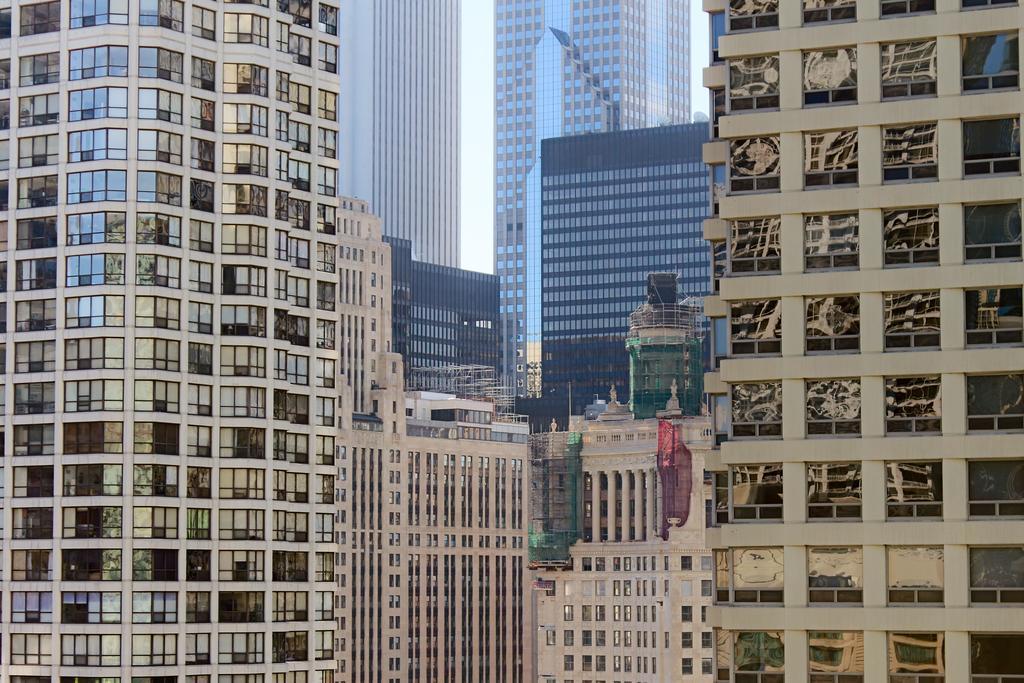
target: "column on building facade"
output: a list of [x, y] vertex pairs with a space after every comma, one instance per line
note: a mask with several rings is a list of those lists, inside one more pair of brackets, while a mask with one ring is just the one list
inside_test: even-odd
[[659, 526], [656, 509], [657, 489], [657, 483], [656, 470], [652, 469], [645, 470], [646, 488], [648, 493], [647, 500], [647, 507], [649, 536], [652, 538], [658, 535], [659, 530]]
[[600, 497], [601, 489], [601, 471], [593, 471], [591, 474], [591, 504], [592, 508], [591, 521], [591, 526], [592, 542], [600, 542], [601, 522]]
[[631, 540], [631, 536], [632, 516], [630, 512], [630, 504], [633, 493], [631, 483], [631, 470], [627, 469], [622, 471], [622, 503], [620, 523], [621, 526], [622, 540], [627, 541]]
[[614, 470], [607, 471], [608, 484], [607, 519], [608, 541], [616, 541], [616, 495], [617, 489], [616, 474]]
[[643, 470], [633, 470], [633, 481], [637, 491], [633, 495], [633, 539], [636, 541], [644, 541], [643, 522], [644, 498], [647, 494], [643, 484]]

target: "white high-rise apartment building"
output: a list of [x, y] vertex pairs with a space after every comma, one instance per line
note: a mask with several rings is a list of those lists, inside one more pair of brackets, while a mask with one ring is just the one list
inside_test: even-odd
[[716, 295], [705, 302], [713, 321], [716, 370], [707, 377], [721, 448], [714, 457], [717, 529], [708, 535], [716, 552], [717, 681], [736, 683], [931, 683], [1006, 683], [1024, 679], [1024, 372], [1021, 247], [1021, 147], [1020, 35], [1024, 22], [1017, 1], [991, 0], [706, 0], [703, 7], [712, 14], [714, 62], [703, 79], [714, 90], [713, 128], [721, 140], [707, 144], [705, 156], [716, 178], [715, 215], [704, 227], [715, 253]]
[[401, 358], [391, 350], [391, 256], [366, 202], [337, 196], [339, 9], [325, 2], [239, 3], [110, 0], [91, 4], [76, 0], [0, 7], [0, 88], [0, 164], [4, 165], [0, 230], [0, 539], [0, 681], [15, 683], [341, 683], [451, 680], [520, 683], [530, 672], [525, 605], [525, 426], [496, 419], [485, 405], [438, 396], [405, 402]]
[[342, 30], [341, 90], [342, 98], [340, 187], [342, 194], [368, 200], [372, 211], [382, 218], [385, 235], [412, 240], [416, 260], [456, 267], [460, 264], [460, 30], [461, 0], [341, 0]]
[[389, 328], [386, 247], [364, 205], [337, 199], [338, 90], [338, 8], [326, 2], [235, 3], [169, 0], [13, 2], [0, 10], [3, 179], [0, 184], [0, 356], [3, 466], [1, 680], [19, 683], [328, 683], [335, 680], [337, 634], [335, 600], [337, 450], [350, 413], [370, 408], [375, 347], [383, 350]]

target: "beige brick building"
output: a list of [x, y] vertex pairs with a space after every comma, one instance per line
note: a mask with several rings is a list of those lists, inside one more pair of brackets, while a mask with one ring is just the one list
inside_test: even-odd
[[982, 683], [1024, 680], [1024, 571], [1024, 459], [1024, 354], [1022, 350], [1020, 118], [1024, 104], [1019, 85], [1021, 11], [1015, 2], [979, 0], [704, 0], [713, 25], [713, 63], [703, 78], [712, 91], [714, 140], [704, 150], [715, 181], [715, 214], [704, 226], [715, 257], [715, 292], [704, 309], [713, 319], [715, 365], [705, 384], [714, 397], [717, 527], [709, 535], [716, 554], [716, 681], [740, 683], [882, 681], [901, 683], [943, 680]]
[[532, 669], [531, 616], [524, 599], [526, 584], [526, 443], [528, 425], [500, 417], [491, 403], [428, 392], [411, 393], [382, 389], [376, 416], [359, 416], [346, 439], [348, 449], [341, 466], [339, 498], [342, 533], [339, 540], [342, 649], [340, 680], [356, 683], [383, 680], [393, 683], [445, 681], [465, 683], [523, 683]]

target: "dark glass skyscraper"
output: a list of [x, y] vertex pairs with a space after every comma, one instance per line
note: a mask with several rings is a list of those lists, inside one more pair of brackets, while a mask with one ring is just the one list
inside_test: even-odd
[[406, 377], [413, 368], [453, 365], [481, 365], [497, 368], [499, 360], [498, 315], [498, 279], [493, 275], [414, 260], [412, 243], [405, 239], [385, 237], [392, 249], [392, 334], [394, 350], [403, 355]]
[[495, 121], [495, 271], [501, 279], [502, 365], [519, 395], [540, 395], [540, 322], [540, 142], [547, 138], [685, 122], [689, 115], [689, 1], [683, 0], [496, 0]]
[[677, 272], [681, 297], [707, 295], [710, 279], [708, 250], [702, 236], [702, 224], [709, 211], [708, 175], [702, 160], [702, 144], [709, 138], [706, 122], [544, 140], [542, 152], [542, 239], [541, 318], [542, 384], [544, 396], [567, 396], [571, 381], [574, 413], [580, 413], [596, 394], [604, 396], [613, 382], [627, 396], [630, 364], [624, 347], [629, 315], [645, 300], [648, 272]]

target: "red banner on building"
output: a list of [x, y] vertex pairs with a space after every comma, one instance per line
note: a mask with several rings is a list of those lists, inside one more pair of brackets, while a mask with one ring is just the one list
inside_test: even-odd
[[678, 425], [667, 419], [659, 420], [658, 437], [657, 465], [662, 491], [662, 538], [667, 541], [670, 526], [681, 527], [685, 525], [690, 513], [690, 503], [692, 488], [692, 455], [682, 440], [682, 431]]

